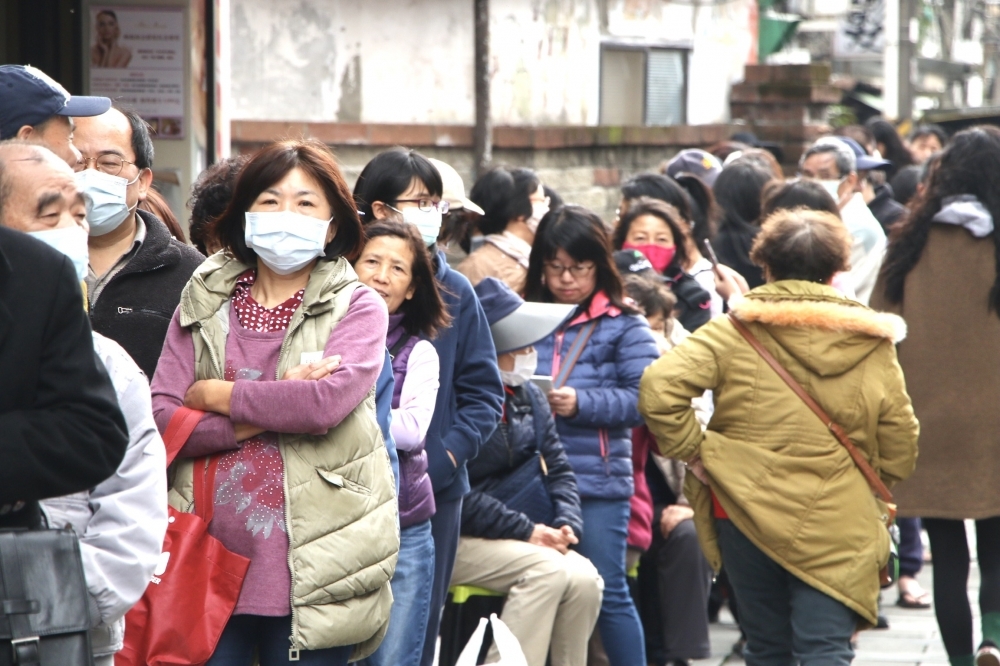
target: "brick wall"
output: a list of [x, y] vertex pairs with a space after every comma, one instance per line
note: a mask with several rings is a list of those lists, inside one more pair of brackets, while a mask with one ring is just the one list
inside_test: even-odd
[[[587, 206], [607, 220], [612, 220], [620, 197], [619, 184], [635, 173], [657, 169], [661, 163], [686, 147], [705, 147], [725, 139], [742, 128], [730, 125], [701, 125], [664, 127], [573, 127], [543, 126], [535, 127], [503, 126], [494, 128], [494, 163], [533, 168], [543, 182], [558, 191], [566, 201]], [[330, 145], [336, 154], [351, 187], [366, 163], [376, 154], [392, 146], [404, 145], [451, 164], [462, 175], [468, 191], [473, 184], [472, 126], [459, 125], [399, 125], [352, 123], [290, 123], [242, 120], [232, 122], [233, 151], [249, 152], [270, 141], [287, 138], [314, 137]]]
[[809, 144], [832, 130], [827, 123], [828, 106], [841, 102], [842, 92], [830, 84], [831, 67], [827, 64], [803, 65], [746, 65], [744, 81], [733, 85], [730, 96], [731, 117], [746, 123], [748, 129], [756, 134], [759, 139], [778, 143], [784, 152], [784, 165], [787, 172], [793, 171], [801, 155]]

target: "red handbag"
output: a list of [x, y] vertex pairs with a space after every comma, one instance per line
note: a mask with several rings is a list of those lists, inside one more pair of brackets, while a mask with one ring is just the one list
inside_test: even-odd
[[[159, 563], [142, 598], [125, 616], [126, 625], [123, 648], [115, 657], [116, 666], [192, 666], [205, 664], [212, 655], [236, 605], [250, 560], [226, 549], [219, 540], [207, 533], [214, 511], [213, 491], [216, 472], [221, 455], [214, 455], [194, 462], [194, 513], [183, 513], [168, 507], [168, 526]], [[181, 406], [173, 415], [164, 435], [168, 467], [184, 445], [204, 413]]]

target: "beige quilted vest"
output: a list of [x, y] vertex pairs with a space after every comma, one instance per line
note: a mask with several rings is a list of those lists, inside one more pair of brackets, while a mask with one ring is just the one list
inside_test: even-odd
[[[400, 544], [394, 481], [387, 451], [376, 421], [374, 386], [365, 399], [338, 425], [324, 435], [280, 434], [279, 447], [285, 468], [286, 524], [290, 545], [292, 629], [291, 650], [313, 650], [346, 645], [356, 645], [351, 661], [366, 657], [378, 647], [386, 631], [392, 600], [389, 582], [395, 569]], [[180, 325], [192, 329], [197, 379], [222, 379], [229, 322], [229, 303], [237, 279], [248, 267], [219, 253], [210, 258], [196, 271], [180, 297]], [[322, 353], [333, 329], [345, 315], [359, 280], [345, 258], [318, 262], [310, 277], [301, 306], [295, 313], [284, 338], [278, 362], [277, 377], [301, 362], [302, 353]], [[170, 504], [182, 512], [193, 509], [192, 460], [181, 460], [178, 464], [170, 493]]]

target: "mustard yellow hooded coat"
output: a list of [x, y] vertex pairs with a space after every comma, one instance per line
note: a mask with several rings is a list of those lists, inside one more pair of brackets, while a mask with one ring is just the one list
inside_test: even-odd
[[[639, 407], [663, 454], [687, 461], [700, 455], [716, 496], [735, 526], [766, 554], [804, 582], [845, 604], [870, 624], [876, 623], [879, 571], [887, 562], [890, 543], [882, 518], [886, 512], [843, 447], [812, 412], [746, 342], [726, 317], [717, 317], [649, 367], [641, 380]], [[842, 427], [890, 487], [911, 474], [916, 464], [918, 429], [894, 345], [905, 335], [905, 323], [895, 315], [875, 312], [824, 285], [790, 280], [765, 285], [749, 292], [733, 310], [765, 346]], [[717, 571], [722, 564], [709, 489], [689, 473], [684, 490], [694, 508], [697, 530], [705, 555]], [[705, 433], [699, 426], [690, 402], [708, 388], [714, 391], [715, 411]]]

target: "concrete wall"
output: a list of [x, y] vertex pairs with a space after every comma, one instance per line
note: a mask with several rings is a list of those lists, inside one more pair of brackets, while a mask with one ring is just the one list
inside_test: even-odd
[[[231, 3], [234, 119], [404, 123], [472, 124], [474, 115], [472, 2], [461, 0], [243, 0]], [[595, 125], [599, 119], [600, 50], [602, 42], [661, 44], [692, 48], [689, 76], [688, 121], [697, 124], [728, 120], [728, 85], [742, 78], [743, 64], [753, 57], [756, 38], [756, 0], [727, 0], [721, 3], [654, 0], [492, 0], [491, 5], [492, 116], [497, 124]]]

